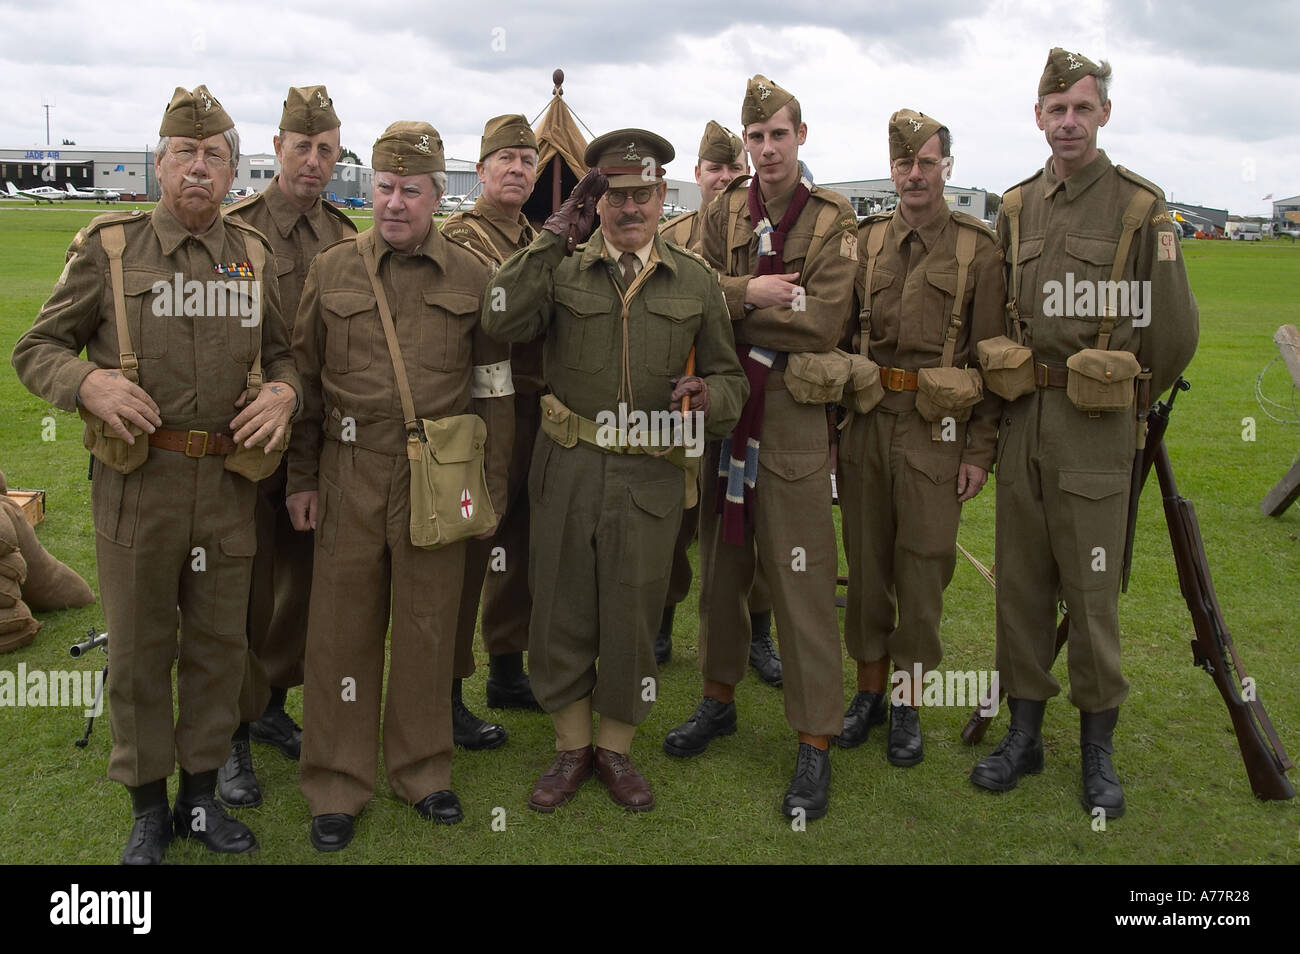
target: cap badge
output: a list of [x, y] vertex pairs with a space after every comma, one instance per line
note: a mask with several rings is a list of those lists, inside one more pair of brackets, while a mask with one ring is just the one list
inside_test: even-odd
[[920, 121], [910, 118], [907, 121], [912, 128], [913, 132], [919, 131], [923, 125]]
[[201, 94], [204, 111], [210, 111], [214, 105], [206, 92]]
[[623, 158], [627, 161], [639, 161], [641, 157], [636, 150], [636, 145], [634, 141], [630, 141], [627, 146], [627, 149]]
[[771, 94], [771, 90], [760, 82], [756, 87], [759, 92], [759, 100], [766, 100]]
[[431, 148], [429, 144], [429, 135], [425, 134], [420, 137], [419, 142], [415, 144], [415, 148], [426, 154], [431, 154]]
[[1084, 65], [1079, 59], [1077, 59], [1075, 54], [1067, 52], [1067, 68], [1072, 70], [1080, 68]]
[[316, 94], [317, 95], [320, 108], [329, 108], [330, 103], [319, 89]]

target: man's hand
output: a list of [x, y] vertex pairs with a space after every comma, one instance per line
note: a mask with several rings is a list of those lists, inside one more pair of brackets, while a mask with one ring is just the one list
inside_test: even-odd
[[781, 307], [792, 308], [796, 295], [803, 293], [802, 287], [795, 283], [800, 273], [783, 273], [758, 276], [749, 279], [745, 293], [745, 303], [760, 307]]
[[708, 386], [702, 378], [694, 375], [686, 375], [672, 382], [673, 388], [671, 399], [670, 410], [680, 412], [682, 408], [682, 400], [684, 396], [690, 395], [690, 412], [699, 412], [707, 418], [711, 406]]
[[286, 507], [295, 530], [302, 531], [315, 530], [318, 511], [318, 491], [313, 490], [296, 493], [286, 496]]
[[103, 420], [126, 442], [133, 445], [136, 440], [126, 425], [131, 424], [147, 433], [153, 433], [162, 423], [159, 408], [150, 396], [138, 385], [130, 381], [119, 369], [95, 369], [83, 380], [77, 395], [78, 400], [85, 409]]
[[284, 435], [296, 402], [296, 396], [292, 387], [285, 382], [274, 381], [263, 384], [254, 402], [245, 407], [246, 393], [241, 395], [235, 406], [244, 408], [232, 421], [230, 426], [236, 443], [246, 446], [258, 446], [265, 443], [265, 453], [270, 453], [272, 449], [282, 445]]
[[958, 475], [956, 488], [958, 496], [958, 502], [962, 503], [973, 498], [980, 492], [986, 481], [988, 471], [973, 464], [963, 462], [960, 466]]
[[608, 188], [608, 178], [592, 168], [578, 183], [560, 207], [544, 223], [543, 228], [566, 240], [565, 253], [570, 255], [578, 243], [585, 240], [594, 229], [597, 201]]

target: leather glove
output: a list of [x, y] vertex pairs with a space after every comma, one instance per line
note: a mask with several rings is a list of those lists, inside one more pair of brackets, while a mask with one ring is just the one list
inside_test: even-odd
[[682, 397], [690, 395], [690, 412], [700, 411], [707, 418], [710, 408], [710, 399], [708, 386], [702, 378], [694, 375], [686, 375], [673, 382], [674, 388], [672, 392], [670, 410], [675, 411], [680, 411], [682, 406]]
[[543, 228], [565, 239], [565, 254], [570, 255], [580, 241], [584, 241], [594, 229], [597, 201], [608, 188], [608, 178], [592, 168], [578, 183], [559, 208], [544, 223]]

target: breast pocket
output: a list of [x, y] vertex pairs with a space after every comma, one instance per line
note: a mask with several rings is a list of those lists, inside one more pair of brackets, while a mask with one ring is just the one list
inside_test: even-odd
[[1031, 314], [1042, 315], [1045, 294], [1039, 275], [1044, 247], [1044, 240], [1042, 236], [1035, 238], [1022, 238], [1019, 244], [1017, 265], [1019, 288], [1009, 289], [1009, 295], [1014, 295], [1019, 303], [1018, 309], [1021, 315], [1027, 318]]
[[219, 319], [225, 323], [230, 351], [233, 359], [242, 366], [250, 365], [259, 347], [262, 337], [265, 302], [261, 294], [264, 287], [249, 280], [230, 280], [221, 294], [226, 307], [226, 317]]
[[423, 292], [423, 310], [420, 317], [419, 338], [419, 353], [421, 365], [429, 370], [446, 371], [467, 367], [470, 360], [474, 317], [479, 313], [481, 297], [463, 292], [440, 290], [431, 290]]
[[952, 314], [957, 294], [957, 272], [941, 269], [930, 269], [925, 273], [926, 285], [926, 294], [922, 326], [923, 340], [928, 344], [942, 347], [948, 330], [948, 324]]
[[119, 342], [119, 351], [132, 351], [140, 358], [161, 358], [166, 354], [168, 329], [170, 322], [184, 319], [184, 278], [178, 286], [175, 275], [155, 270], [141, 269], [125, 269], [123, 275], [124, 298], [128, 330], [131, 337], [130, 348]]
[[701, 301], [688, 298], [646, 298], [643, 303], [648, 316], [644, 331], [644, 359], [647, 369], [653, 373], [673, 377], [683, 373], [690, 346], [699, 328], [702, 312]]
[[613, 297], [572, 286], [557, 284], [555, 288], [556, 305], [568, 314], [561, 314], [553, 327], [557, 337], [558, 351], [567, 367], [587, 373], [599, 372], [605, 367], [618, 314]]
[[374, 315], [376, 302], [373, 294], [348, 290], [337, 290], [321, 293], [321, 305], [325, 334], [325, 365], [331, 372], [347, 373], [363, 370], [371, 363], [375, 321], [370, 319]]
[[[879, 296], [890, 294], [897, 295], [897, 291], [887, 292], [897, 279], [896, 275], [890, 270], [880, 267], [878, 263], [872, 272], [870, 297], [867, 302], [860, 304], [858, 318], [860, 325], [860, 331], [865, 331], [866, 326], [869, 322], [869, 314], [864, 319], [864, 312], [881, 307], [885, 299]], [[860, 271], [859, 284], [864, 287], [866, 281], [865, 264]], [[862, 354], [869, 354], [868, 347], [869, 342], [864, 342], [860, 348]], [[881, 331], [875, 336], [878, 343], [884, 340], [884, 331], [881, 325]]]

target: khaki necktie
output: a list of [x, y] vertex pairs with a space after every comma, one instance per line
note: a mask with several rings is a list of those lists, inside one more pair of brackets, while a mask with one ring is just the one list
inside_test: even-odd
[[621, 254], [619, 261], [622, 269], [623, 284], [625, 288], [630, 287], [636, 277], [639, 260], [637, 255], [632, 252], [625, 252]]

